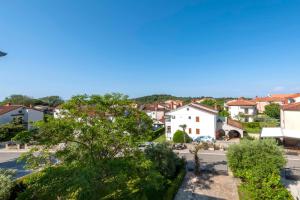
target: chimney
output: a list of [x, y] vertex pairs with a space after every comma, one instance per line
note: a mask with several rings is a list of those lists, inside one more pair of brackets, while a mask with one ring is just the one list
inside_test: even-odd
[[214, 105], [214, 109], [217, 110], [218, 110], [218, 107], [216, 103]]

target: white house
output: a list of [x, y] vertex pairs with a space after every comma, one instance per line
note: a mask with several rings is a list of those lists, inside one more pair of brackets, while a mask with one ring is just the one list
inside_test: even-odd
[[[230, 116], [232, 119], [241, 120], [245, 122], [252, 122], [254, 121], [254, 117], [257, 113], [257, 109], [256, 104], [254, 101], [243, 99], [245, 98], [239, 98], [239, 99], [228, 101], [224, 106], [226, 110], [230, 113]], [[243, 115], [243, 117], [240, 116]]]
[[159, 121], [163, 119], [165, 114], [166, 108], [159, 104], [150, 104], [152, 105], [147, 105], [142, 108], [143, 111], [153, 120]]
[[13, 120], [17, 118], [21, 120], [28, 130], [32, 128], [32, 122], [43, 120], [44, 116], [44, 113], [40, 111], [34, 109], [19, 105], [12, 105], [8, 104], [4, 106], [0, 106], [0, 125], [12, 122]]
[[218, 111], [212, 108], [195, 103], [193, 103], [180, 107], [167, 113], [166, 113], [165, 117], [166, 137], [168, 140], [172, 140], [174, 133], [178, 130], [182, 130], [181, 125], [186, 124], [186, 131], [190, 137], [194, 139], [199, 136], [210, 136], [215, 138], [216, 128], [217, 130], [217, 119]]
[[281, 138], [287, 146], [288, 145], [293, 145], [299, 146], [300, 144], [300, 102], [296, 102], [298, 103], [293, 103], [284, 105], [281, 107], [280, 116], [281, 126], [276, 128], [263, 128], [261, 135], [261, 137], [268, 137]]

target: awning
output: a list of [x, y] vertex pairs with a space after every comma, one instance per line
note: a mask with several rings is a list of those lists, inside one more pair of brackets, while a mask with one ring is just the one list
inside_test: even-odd
[[275, 128], [263, 128], [261, 133], [261, 137], [271, 137], [275, 138], [286, 137], [291, 138], [300, 139], [300, 131], [285, 129], [279, 128], [281, 127], [277, 127]]
[[261, 137], [283, 137], [283, 133], [281, 128], [279, 127], [275, 127], [277, 128], [263, 128], [261, 133]]

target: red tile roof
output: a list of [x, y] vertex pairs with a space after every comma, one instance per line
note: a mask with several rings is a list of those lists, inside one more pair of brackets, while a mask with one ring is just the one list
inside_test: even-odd
[[236, 120], [230, 119], [232, 118], [227, 118], [227, 124], [229, 125], [243, 130], [243, 126], [242, 123]]
[[255, 97], [257, 98], [253, 99], [253, 101], [258, 102], [285, 102], [285, 98], [279, 97]]
[[272, 97], [287, 98], [291, 98], [300, 97], [300, 93], [296, 93], [292, 94], [274, 94], [270, 96]]
[[282, 110], [289, 111], [300, 111], [300, 102], [296, 102], [298, 103], [293, 103], [284, 105], [280, 108], [282, 108]]
[[240, 98], [240, 99], [230, 101], [226, 103], [228, 107], [229, 106], [254, 106], [257, 104], [252, 100], [248, 100]]
[[17, 109], [24, 106], [19, 105], [6, 105], [4, 106], [0, 106], [0, 115], [2, 115], [9, 112]]

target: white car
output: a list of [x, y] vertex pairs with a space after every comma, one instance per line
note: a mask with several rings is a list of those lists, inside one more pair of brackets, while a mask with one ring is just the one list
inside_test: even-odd
[[196, 138], [195, 137], [194, 142], [199, 142], [197, 143], [202, 142], [210, 142], [214, 143], [215, 141], [215, 139], [213, 137], [209, 136], [200, 136]]

